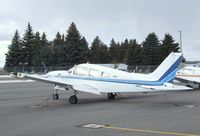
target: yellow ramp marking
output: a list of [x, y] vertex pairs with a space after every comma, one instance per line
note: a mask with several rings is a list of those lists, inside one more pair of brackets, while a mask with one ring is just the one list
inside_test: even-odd
[[135, 132], [142, 132], [147, 133], [162, 134], [168, 135], [179, 136], [200, 136], [200, 135], [193, 134], [189, 134], [179, 133], [173, 132], [159, 131], [148, 130], [142, 129], [127, 128], [116, 127], [108, 126], [103, 127], [106, 128], [116, 130], [126, 131]]

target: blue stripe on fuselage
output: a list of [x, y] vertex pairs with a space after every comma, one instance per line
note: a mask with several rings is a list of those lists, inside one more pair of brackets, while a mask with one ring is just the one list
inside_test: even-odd
[[57, 76], [60, 78], [74, 79], [81, 80], [96, 81], [106, 82], [119, 83], [128, 84], [132, 84], [147, 85], [156, 85], [154, 86], [158, 85], [162, 85], [164, 83], [161, 81], [151, 81], [135, 80], [120, 79], [104, 78], [91, 77], [75, 76]]
[[92, 77], [76, 76], [60, 76], [58, 77], [65, 78], [79, 80], [97, 81], [106, 82], [118, 83], [129, 84], [147, 85], [157, 86], [159, 85], [163, 85], [166, 81], [166, 80], [168, 81], [173, 79], [174, 75], [174, 74], [176, 71], [175, 69], [174, 72], [173, 72], [167, 76], [161, 81], [152, 81], [136, 80], [121, 79], [103, 78]]

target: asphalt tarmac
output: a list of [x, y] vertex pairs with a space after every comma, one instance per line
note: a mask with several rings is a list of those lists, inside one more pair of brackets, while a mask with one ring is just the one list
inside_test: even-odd
[[[186, 91], [167, 93], [167, 99], [163, 94], [157, 93], [145, 94], [133, 93], [123, 94], [114, 100], [107, 100], [106, 95], [101, 95], [101, 96], [85, 93], [78, 93], [79, 102], [76, 105], [68, 104], [68, 97], [73, 93], [60, 90], [60, 100], [52, 100], [51, 96], [54, 90], [52, 85], [38, 82], [23, 82], [0, 83], [0, 136], [164, 136], [175, 136], [200, 135], [200, 91], [198, 90]], [[11, 78], [5, 80], [16, 80]], [[2, 77], [0, 81], [4, 80]]]

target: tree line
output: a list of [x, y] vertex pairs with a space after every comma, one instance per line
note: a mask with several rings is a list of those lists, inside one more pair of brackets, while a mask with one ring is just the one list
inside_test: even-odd
[[81, 35], [77, 28], [75, 23], [73, 21], [69, 27], [66, 31], [66, 34], [60, 34], [58, 31], [55, 37], [52, 41], [48, 41], [45, 33], [34, 32], [32, 27], [29, 22], [22, 38], [20, 36], [17, 29], [8, 48], [8, 53], [6, 53], [6, 58], [5, 67], [36, 67], [41, 66], [44, 64], [47, 66], [62, 66], [71, 65], [88, 62], [93, 63], [125, 63], [129, 65], [157, 65], [161, 63], [167, 55], [171, 52], [179, 52], [179, 45], [169, 33], [165, 34], [164, 39], [159, 40], [158, 36], [154, 33], [149, 33], [143, 42], [138, 43], [136, 39], [126, 39], [122, 42], [116, 42], [113, 37], [111, 40], [109, 46], [102, 42], [98, 35], [96, 36], [90, 46], [89, 45], [85, 37]]

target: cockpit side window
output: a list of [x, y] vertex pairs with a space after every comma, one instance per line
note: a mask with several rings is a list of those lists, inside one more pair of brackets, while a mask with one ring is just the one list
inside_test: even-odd
[[90, 69], [89, 74], [89, 76], [98, 77], [102, 76], [101, 75], [101, 72], [98, 70], [94, 69]]
[[87, 76], [88, 74], [88, 68], [79, 66], [74, 70], [73, 74], [83, 76]]

